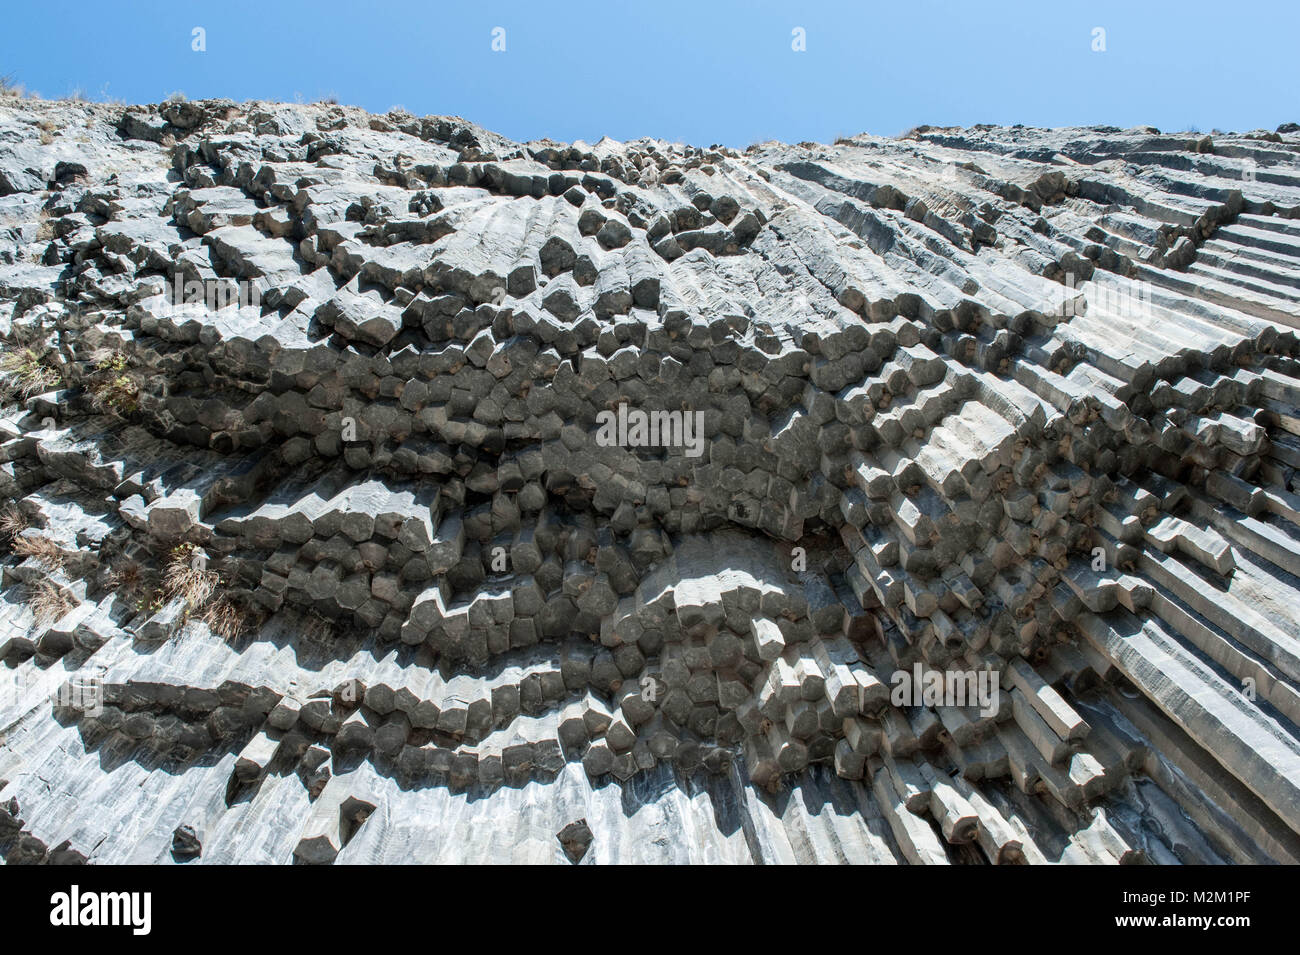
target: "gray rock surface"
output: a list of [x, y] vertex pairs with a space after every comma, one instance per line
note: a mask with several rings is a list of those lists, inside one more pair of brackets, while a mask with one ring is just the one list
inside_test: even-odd
[[[0, 384], [0, 855], [7, 863], [796, 862], [1300, 862], [1300, 137], [1295, 130], [1207, 136], [1139, 129], [920, 128], [901, 138], [705, 149], [661, 142], [515, 143], [456, 118], [228, 101], [121, 107], [0, 99]], [[997, 705], [896, 699], [896, 673], [992, 675]], [[621, 423], [615, 441], [601, 437], [605, 412]]]

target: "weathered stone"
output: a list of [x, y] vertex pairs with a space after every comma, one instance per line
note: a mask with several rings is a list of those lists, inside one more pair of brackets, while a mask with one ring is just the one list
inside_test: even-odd
[[[744, 152], [655, 142], [513, 143], [461, 120], [342, 108], [179, 100], [123, 110], [15, 99], [0, 110], [0, 491], [4, 494], [0, 651], [16, 692], [0, 692], [0, 796], [5, 861], [131, 862], [194, 858], [199, 821], [205, 862], [557, 861], [598, 846], [601, 861], [1300, 861], [1300, 652], [1294, 636], [1300, 559], [1300, 398], [1296, 131], [1205, 139], [1138, 129], [917, 128], [904, 139], [854, 137], [826, 146], [762, 143]], [[726, 815], [753, 820], [739, 840]]]

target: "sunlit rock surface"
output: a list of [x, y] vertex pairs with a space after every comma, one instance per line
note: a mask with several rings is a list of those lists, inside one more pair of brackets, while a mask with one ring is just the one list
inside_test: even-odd
[[[0, 423], [0, 538], [0, 853], [8, 863], [801, 862], [1300, 862], [1300, 363], [1300, 138], [1297, 128], [1206, 136], [1137, 129], [919, 128], [904, 138], [702, 149], [661, 142], [515, 143], [461, 120], [330, 107], [199, 101], [130, 108], [0, 99], [0, 327], [6, 393]], [[983, 698], [899, 697], [898, 672], [984, 689]]]

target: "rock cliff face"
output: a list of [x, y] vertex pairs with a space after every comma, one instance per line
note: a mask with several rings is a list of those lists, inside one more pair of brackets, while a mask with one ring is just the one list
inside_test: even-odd
[[1136, 129], [920, 128], [904, 138], [700, 149], [660, 142], [514, 143], [461, 120], [318, 106], [184, 102], [127, 108], [0, 99], [0, 497], [0, 734], [0, 851], [8, 862], [806, 861], [945, 862], [1300, 862], [1300, 342], [1300, 137], [1295, 130], [1209, 137]]

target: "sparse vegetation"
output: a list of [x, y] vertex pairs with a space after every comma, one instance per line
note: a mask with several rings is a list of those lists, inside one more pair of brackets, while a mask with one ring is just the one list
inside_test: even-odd
[[207, 569], [205, 556], [196, 544], [185, 543], [173, 548], [164, 572], [163, 591], [167, 600], [182, 598], [191, 612], [203, 609], [212, 597], [220, 581], [217, 573]]
[[42, 579], [28, 587], [28, 602], [38, 622], [45, 623], [56, 621], [70, 611], [76, 606], [76, 602], [68, 592], [50, 579]]
[[133, 558], [124, 558], [113, 562], [106, 581], [107, 587], [124, 595], [134, 594], [144, 587], [147, 575], [145, 567], [141, 562]]
[[134, 605], [136, 612], [151, 615], [161, 610], [168, 598], [155, 570], [137, 558], [123, 555], [112, 560], [109, 565], [110, 569], [104, 581], [106, 587], [129, 605]]
[[35, 346], [13, 346], [6, 343], [0, 346], [0, 391], [8, 398], [27, 398], [59, 387], [62, 381], [62, 370], [52, 350], [39, 348]]
[[200, 547], [192, 543], [183, 543], [172, 549], [163, 572], [161, 587], [156, 584], [151, 573], [136, 560], [125, 562], [109, 576], [109, 584], [125, 592], [142, 592], [136, 607], [141, 612], [156, 613], [166, 602], [180, 598], [185, 604], [185, 616], [202, 622], [215, 634], [226, 640], [236, 639], [248, 629], [253, 619], [248, 610], [237, 603], [227, 594], [218, 592], [222, 582], [219, 574], [207, 568], [205, 555]]
[[30, 557], [35, 559], [49, 570], [54, 571], [62, 569], [66, 558], [62, 548], [53, 540], [42, 535], [21, 533], [14, 537], [11, 547], [13, 553], [23, 559]]
[[180, 599], [185, 603], [184, 617], [200, 621], [223, 640], [234, 640], [249, 629], [256, 616], [228, 595], [221, 592], [220, 574], [207, 569], [205, 555], [200, 547], [192, 543], [182, 543], [168, 553], [161, 577], [145, 563], [134, 557], [122, 557], [114, 561], [105, 580], [106, 586], [125, 600], [133, 602], [137, 613], [152, 615], [170, 601]]
[[151, 615], [161, 610], [165, 602], [162, 595], [161, 591], [155, 589], [151, 589], [140, 596], [136, 601], [135, 605], [137, 613], [144, 613]]
[[335, 637], [336, 627], [335, 623], [313, 611], [304, 615], [301, 630], [301, 635], [305, 641], [313, 643], [331, 643]]
[[109, 349], [102, 349], [93, 354], [91, 360], [93, 369], [86, 382], [86, 390], [96, 411], [125, 417], [139, 410], [140, 383], [136, 374], [130, 370], [126, 355]]
[[0, 75], [0, 97], [7, 97], [20, 98], [24, 95], [25, 91], [24, 87], [16, 82], [13, 73]]
[[16, 503], [11, 502], [0, 509], [0, 542], [9, 545], [29, 526], [29, 522]]
[[177, 90], [169, 94], [164, 101], [166, 103], [179, 103], [188, 101], [186, 94], [182, 91]]
[[201, 614], [200, 618], [211, 632], [226, 640], [234, 640], [247, 630], [250, 623], [250, 616], [246, 611], [227, 596], [223, 595], [216, 598]]

